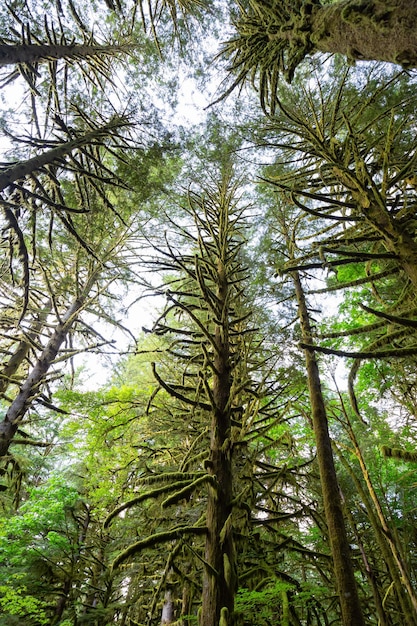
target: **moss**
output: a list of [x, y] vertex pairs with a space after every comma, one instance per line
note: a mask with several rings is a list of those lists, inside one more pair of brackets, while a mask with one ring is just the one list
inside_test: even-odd
[[376, 3], [365, 0], [351, 1], [342, 11], [341, 16], [342, 20], [348, 24], [365, 27], [371, 25], [373, 28], [382, 32], [389, 28], [391, 19], [394, 12], [394, 7], [385, 6], [383, 11], [378, 11]]
[[384, 457], [399, 459], [405, 461], [413, 462], [413, 463], [417, 462], [417, 452], [413, 452], [402, 449], [396, 448], [392, 448], [388, 446], [382, 446], [381, 451]]
[[414, 55], [412, 51], [409, 51], [405, 50], [396, 54], [395, 59], [394, 57], [394, 62], [399, 64], [405, 69], [409, 68], [414, 66]]
[[372, 20], [374, 12], [374, 3], [363, 0], [358, 0], [355, 2], [351, 2], [342, 10], [341, 15], [342, 20], [347, 23], [356, 25], [363, 24]]
[[233, 588], [233, 575], [232, 568], [229, 557], [226, 553], [223, 553], [223, 566], [224, 576], [226, 584], [229, 589]]
[[220, 626], [228, 626], [228, 622], [229, 612], [227, 608], [228, 607], [222, 607], [220, 616], [219, 625]]

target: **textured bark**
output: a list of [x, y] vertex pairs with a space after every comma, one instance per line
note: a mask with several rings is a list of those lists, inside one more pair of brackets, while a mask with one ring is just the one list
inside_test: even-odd
[[76, 59], [88, 58], [105, 54], [113, 54], [118, 51], [117, 47], [80, 44], [65, 45], [53, 44], [0, 44], [0, 67], [15, 64], [33, 64], [49, 60], [68, 59]]
[[217, 488], [209, 488], [206, 520], [207, 532], [205, 554], [205, 559], [209, 566], [205, 571], [203, 583], [202, 606], [199, 626], [218, 626], [222, 615], [225, 626], [229, 623], [228, 617], [232, 616], [234, 608], [234, 597], [236, 590], [235, 555], [230, 518], [232, 511], [232, 489], [233, 485], [232, 472], [231, 419], [230, 411], [231, 375], [228, 332], [229, 306], [226, 258], [220, 258], [217, 267], [217, 293], [221, 323], [216, 325], [215, 332], [216, 353], [214, 359], [213, 402], [215, 406], [212, 416], [210, 450], [210, 470], [217, 480]]
[[317, 51], [329, 53], [340, 53], [353, 60], [376, 60], [396, 63], [408, 67], [417, 67], [417, 0], [347, 0], [343, 0], [333, 4], [313, 9], [311, 20], [311, 34], [310, 38]]
[[[305, 357], [309, 388], [313, 426], [315, 436], [321, 486], [326, 519], [334, 568], [335, 579], [342, 615], [343, 626], [364, 626], [365, 624], [358, 595], [344, 519], [340, 492], [334, 462], [326, 412], [322, 391], [319, 371], [317, 361], [313, 350], [305, 350]], [[298, 272], [293, 272], [293, 277], [298, 305], [303, 342], [312, 344], [312, 332], [304, 293]]]

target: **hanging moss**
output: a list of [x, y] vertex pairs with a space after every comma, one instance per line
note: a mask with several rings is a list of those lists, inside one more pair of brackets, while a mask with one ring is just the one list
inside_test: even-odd
[[219, 626], [228, 626], [229, 622], [228, 623], [229, 612], [227, 608], [228, 607], [222, 607], [220, 615]]
[[384, 457], [389, 458], [393, 458], [411, 462], [417, 463], [417, 452], [413, 452], [398, 448], [392, 448], [385, 445], [381, 447], [381, 451]]

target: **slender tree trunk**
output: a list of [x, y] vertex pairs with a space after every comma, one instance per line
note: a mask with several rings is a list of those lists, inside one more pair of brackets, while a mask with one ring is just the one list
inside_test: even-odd
[[[315, 436], [320, 477], [326, 520], [328, 528], [331, 552], [333, 560], [335, 579], [342, 615], [342, 622], [344, 626], [365, 626], [355, 580], [349, 544], [347, 537], [338, 482], [335, 469], [326, 411], [321, 386], [320, 376], [317, 361], [313, 350], [304, 350], [309, 388], [313, 426]], [[292, 273], [298, 305], [303, 343], [312, 344], [312, 333], [307, 306], [300, 278], [298, 272]]]
[[192, 605], [193, 595], [193, 591], [192, 587], [186, 579], [183, 584], [182, 596], [181, 603], [181, 615], [180, 622], [182, 626], [191, 626], [192, 620], [191, 622]]
[[372, 482], [363, 456], [355, 434], [349, 423], [348, 429], [349, 435], [355, 449], [355, 453], [359, 463], [370, 497], [372, 501], [384, 535], [389, 546], [393, 557], [397, 565], [402, 583], [407, 590], [413, 610], [412, 623], [417, 624], [417, 598], [401, 551], [395, 540], [394, 533], [390, 528], [375, 490]]
[[162, 606], [161, 626], [172, 624], [174, 620], [174, 604], [171, 590], [168, 589], [165, 593], [163, 607]]
[[359, 60], [376, 60], [396, 63], [408, 67], [417, 67], [417, 0], [341, 0], [332, 4], [321, 6], [313, 6], [311, 21], [311, 41], [317, 51], [328, 53], [341, 53], [350, 59]]
[[15, 64], [32, 64], [50, 60], [90, 58], [95, 56], [99, 57], [108, 54], [115, 54], [123, 49], [112, 45], [107, 46], [78, 44], [67, 45], [51, 44], [0, 44], [0, 67]]
[[33, 368], [20, 388], [19, 392], [10, 405], [3, 419], [0, 423], [0, 457], [5, 456], [22, 420], [31, 404], [36, 397], [44, 380], [71, 328], [76, 320], [78, 315], [84, 306], [90, 290], [98, 274], [93, 273], [87, 282], [81, 295], [77, 297], [69, 307], [51, 336]]
[[71, 579], [67, 578], [64, 583], [55, 607], [54, 614], [51, 620], [51, 626], [54, 626], [60, 622], [62, 618], [65, 608], [67, 604], [69, 594], [71, 590]]
[[407, 594], [400, 576], [397, 565], [393, 556], [385, 535], [377, 516], [373, 505], [356, 473], [341, 453], [339, 451], [339, 456], [340, 460], [351, 476], [360, 497], [365, 507], [371, 526], [372, 526], [381, 556], [386, 566], [392, 581], [394, 585], [394, 589], [401, 608], [403, 622], [408, 626], [415, 626], [416, 623], [410, 614], [412, 610], [409, 596]]
[[61, 144], [45, 152], [27, 160], [17, 163], [5, 168], [0, 171], [0, 191], [4, 190], [7, 186], [33, 173], [38, 171], [45, 166], [54, 163], [58, 163], [75, 149], [92, 144], [112, 134], [112, 132], [128, 123], [120, 118], [115, 119], [104, 125], [84, 134], [81, 136]]
[[352, 514], [347, 504], [344, 508], [345, 514], [355, 536], [355, 539], [361, 553], [364, 566], [365, 574], [371, 587], [379, 622], [378, 621], [378, 626], [394, 626], [389, 614], [387, 614], [384, 608], [376, 574], [368, 559], [365, 548], [362, 541], [361, 533], [359, 532]]

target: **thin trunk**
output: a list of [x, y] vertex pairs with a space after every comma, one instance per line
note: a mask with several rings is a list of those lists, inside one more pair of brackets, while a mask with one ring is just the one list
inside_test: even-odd
[[[313, 426], [315, 436], [320, 477], [326, 520], [329, 534], [330, 546], [334, 567], [335, 579], [342, 615], [342, 622], [344, 626], [365, 626], [355, 580], [349, 544], [347, 537], [338, 482], [335, 469], [326, 411], [321, 386], [320, 376], [317, 361], [313, 350], [304, 350], [309, 388]], [[298, 272], [292, 273], [298, 305], [303, 343], [312, 344], [312, 333], [307, 306], [300, 278]]]
[[[190, 617], [192, 612], [193, 592], [192, 586], [186, 578], [183, 583], [182, 595], [181, 606], [181, 617], [180, 622], [182, 626], [190, 626], [192, 622]], [[191, 567], [189, 567], [189, 571], [187, 571], [187, 576], [191, 571]]]
[[317, 51], [328, 53], [339, 53], [353, 60], [376, 60], [396, 63], [408, 67], [417, 67], [417, 0], [360, 0], [341, 0], [329, 5], [313, 7], [311, 19], [311, 41]]
[[54, 614], [51, 620], [51, 626], [54, 626], [60, 622], [62, 618], [68, 600], [69, 594], [71, 590], [71, 579], [69, 578], [64, 582], [62, 590], [58, 599], [55, 607]]
[[113, 55], [122, 50], [121, 47], [114, 46], [78, 44], [61, 45], [59, 44], [0, 44], [0, 67], [16, 64], [33, 64], [50, 60], [91, 58], [95, 56], [99, 57], [103, 55]]
[[339, 459], [347, 470], [351, 477], [355, 485], [357, 491], [364, 505], [378, 545], [382, 558], [385, 563], [394, 586], [395, 591], [401, 607], [403, 622], [409, 626], [416, 626], [416, 623], [410, 616], [411, 607], [408, 594], [406, 593], [396, 564], [386, 538], [371, 501], [356, 473], [341, 453], [339, 451]]
[[393, 626], [393, 623], [389, 615], [385, 611], [378, 584], [377, 576], [368, 559], [365, 548], [363, 544], [361, 535], [358, 529], [352, 514], [348, 506], [344, 506], [344, 511], [355, 537], [356, 543], [358, 544], [364, 566], [365, 574], [371, 587], [377, 613], [378, 617], [378, 626]]
[[290, 608], [288, 594], [286, 590], [281, 591], [282, 605], [282, 615], [281, 626], [290, 626]]
[[19, 162], [3, 169], [0, 172], [0, 191], [4, 190], [7, 186], [35, 172], [37, 172], [47, 165], [55, 163], [61, 164], [62, 159], [78, 148], [95, 143], [110, 135], [116, 130], [127, 124], [125, 120], [119, 118], [115, 118], [108, 123], [89, 132], [81, 136], [61, 144], [45, 152], [25, 161]]
[[89, 292], [96, 277], [94, 273], [88, 281], [81, 295], [77, 297], [69, 307], [54, 331], [33, 368], [20, 388], [19, 392], [10, 405], [0, 425], [0, 457], [5, 456], [22, 420], [30, 406], [38, 394], [41, 386], [61, 347], [76, 320], [78, 315], [84, 306]]
[[387, 521], [371, 479], [363, 456], [355, 434], [349, 423], [348, 431], [350, 438], [354, 446], [356, 455], [367, 487], [383, 532], [399, 571], [402, 582], [407, 590], [413, 609], [414, 615], [412, 619], [414, 624], [417, 624], [417, 597], [414, 591], [412, 582], [402, 555], [400, 550], [396, 543], [394, 535]]
[[174, 620], [174, 603], [171, 590], [167, 589], [165, 593], [163, 607], [162, 606], [161, 626], [168, 625], [172, 624]]

